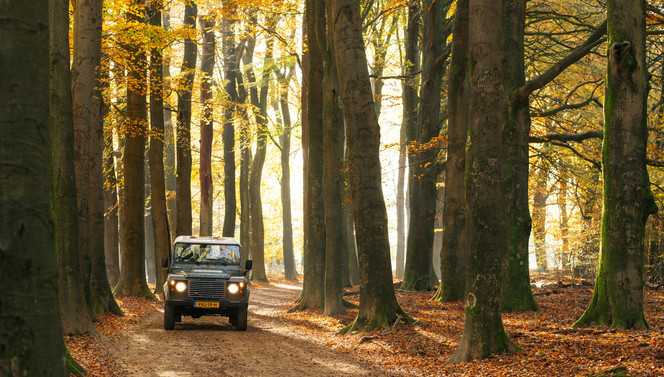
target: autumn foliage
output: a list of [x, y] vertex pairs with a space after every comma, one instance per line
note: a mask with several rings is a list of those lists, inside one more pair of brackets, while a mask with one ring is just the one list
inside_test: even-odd
[[[419, 321], [417, 325], [398, 324], [390, 334], [386, 330], [340, 336], [337, 332], [355, 318], [357, 309], [351, 309], [344, 315], [329, 317], [323, 316], [322, 310], [310, 310], [288, 313], [293, 302], [283, 302], [275, 313], [294, 336], [375, 365], [389, 373], [408, 376], [657, 376], [664, 375], [664, 318], [659, 314], [664, 312], [664, 291], [655, 289], [645, 290], [646, 317], [652, 330], [614, 330], [607, 328], [585, 329], [570, 329], [571, 325], [582, 313], [592, 295], [592, 285], [587, 282], [565, 278], [552, 280], [539, 279], [534, 293], [542, 310], [538, 312], [503, 313], [503, 321], [507, 334], [526, 352], [493, 356], [485, 360], [458, 364], [445, 363], [456, 348], [463, 329], [463, 307], [461, 301], [442, 304], [431, 300], [432, 292], [409, 292], [397, 291], [397, 298], [407, 313]], [[125, 376], [117, 360], [108, 359], [108, 350], [124, 329], [159, 309], [160, 304], [140, 298], [118, 297], [118, 302], [126, 314], [123, 318], [112, 314], [102, 315], [96, 325], [101, 336], [85, 335], [65, 338], [72, 354], [92, 376]], [[270, 283], [253, 283], [252, 290], [283, 284], [294, 285], [293, 281], [286, 281], [275, 275], [269, 275]], [[357, 287], [345, 289], [344, 299], [357, 303], [359, 299]]]

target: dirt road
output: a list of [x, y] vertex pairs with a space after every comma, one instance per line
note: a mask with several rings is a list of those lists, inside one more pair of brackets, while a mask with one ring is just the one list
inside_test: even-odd
[[277, 314], [285, 302], [291, 302], [300, 294], [299, 287], [282, 285], [252, 290], [250, 300], [248, 326], [247, 332], [236, 331], [224, 317], [203, 317], [195, 320], [187, 317], [171, 331], [163, 330], [163, 313], [155, 312], [139, 323], [128, 328], [112, 347], [112, 357], [116, 359], [127, 376], [167, 377], [196, 376], [393, 376], [387, 372], [305, 340], [290, 331], [279, 319]]

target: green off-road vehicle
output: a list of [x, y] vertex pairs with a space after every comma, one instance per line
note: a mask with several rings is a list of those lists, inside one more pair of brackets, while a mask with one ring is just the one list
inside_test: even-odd
[[162, 266], [168, 269], [168, 278], [164, 286], [165, 301], [164, 310], [164, 329], [172, 331], [176, 322], [180, 322], [183, 315], [199, 318], [204, 315], [219, 315], [228, 317], [230, 322], [237, 330], [244, 331], [247, 327], [247, 311], [250, 291], [246, 275], [252, 266], [251, 260], [247, 260], [245, 266], [241, 266], [241, 244], [234, 238], [180, 236], [175, 239], [170, 266], [167, 258], [163, 258]]

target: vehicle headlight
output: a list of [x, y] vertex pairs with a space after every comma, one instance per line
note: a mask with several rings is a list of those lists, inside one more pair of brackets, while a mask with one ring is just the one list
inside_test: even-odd
[[236, 283], [232, 283], [230, 284], [229, 284], [227, 289], [230, 294], [235, 294], [239, 292], [240, 288], [238, 284]]
[[173, 286], [177, 292], [181, 293], [185, 291], [187, 289], [187, 285], [185, 281], [175, 281], [173, 280], [169, 283], [171, 283], [171, 286]]

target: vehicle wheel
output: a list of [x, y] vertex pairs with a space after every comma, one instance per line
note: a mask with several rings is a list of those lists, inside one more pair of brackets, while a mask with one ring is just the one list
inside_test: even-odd
[[237, 313], [236, 325], [236, 329], [239, 331], [246, 331], [247, 327], [247, 308], [238, 308]]
[[175, 309], [174, 307], [169, 305], [165, 305], [164, 308], [164, 329], [167, 330], [172, 330], [174, 329], [175, 319]]

